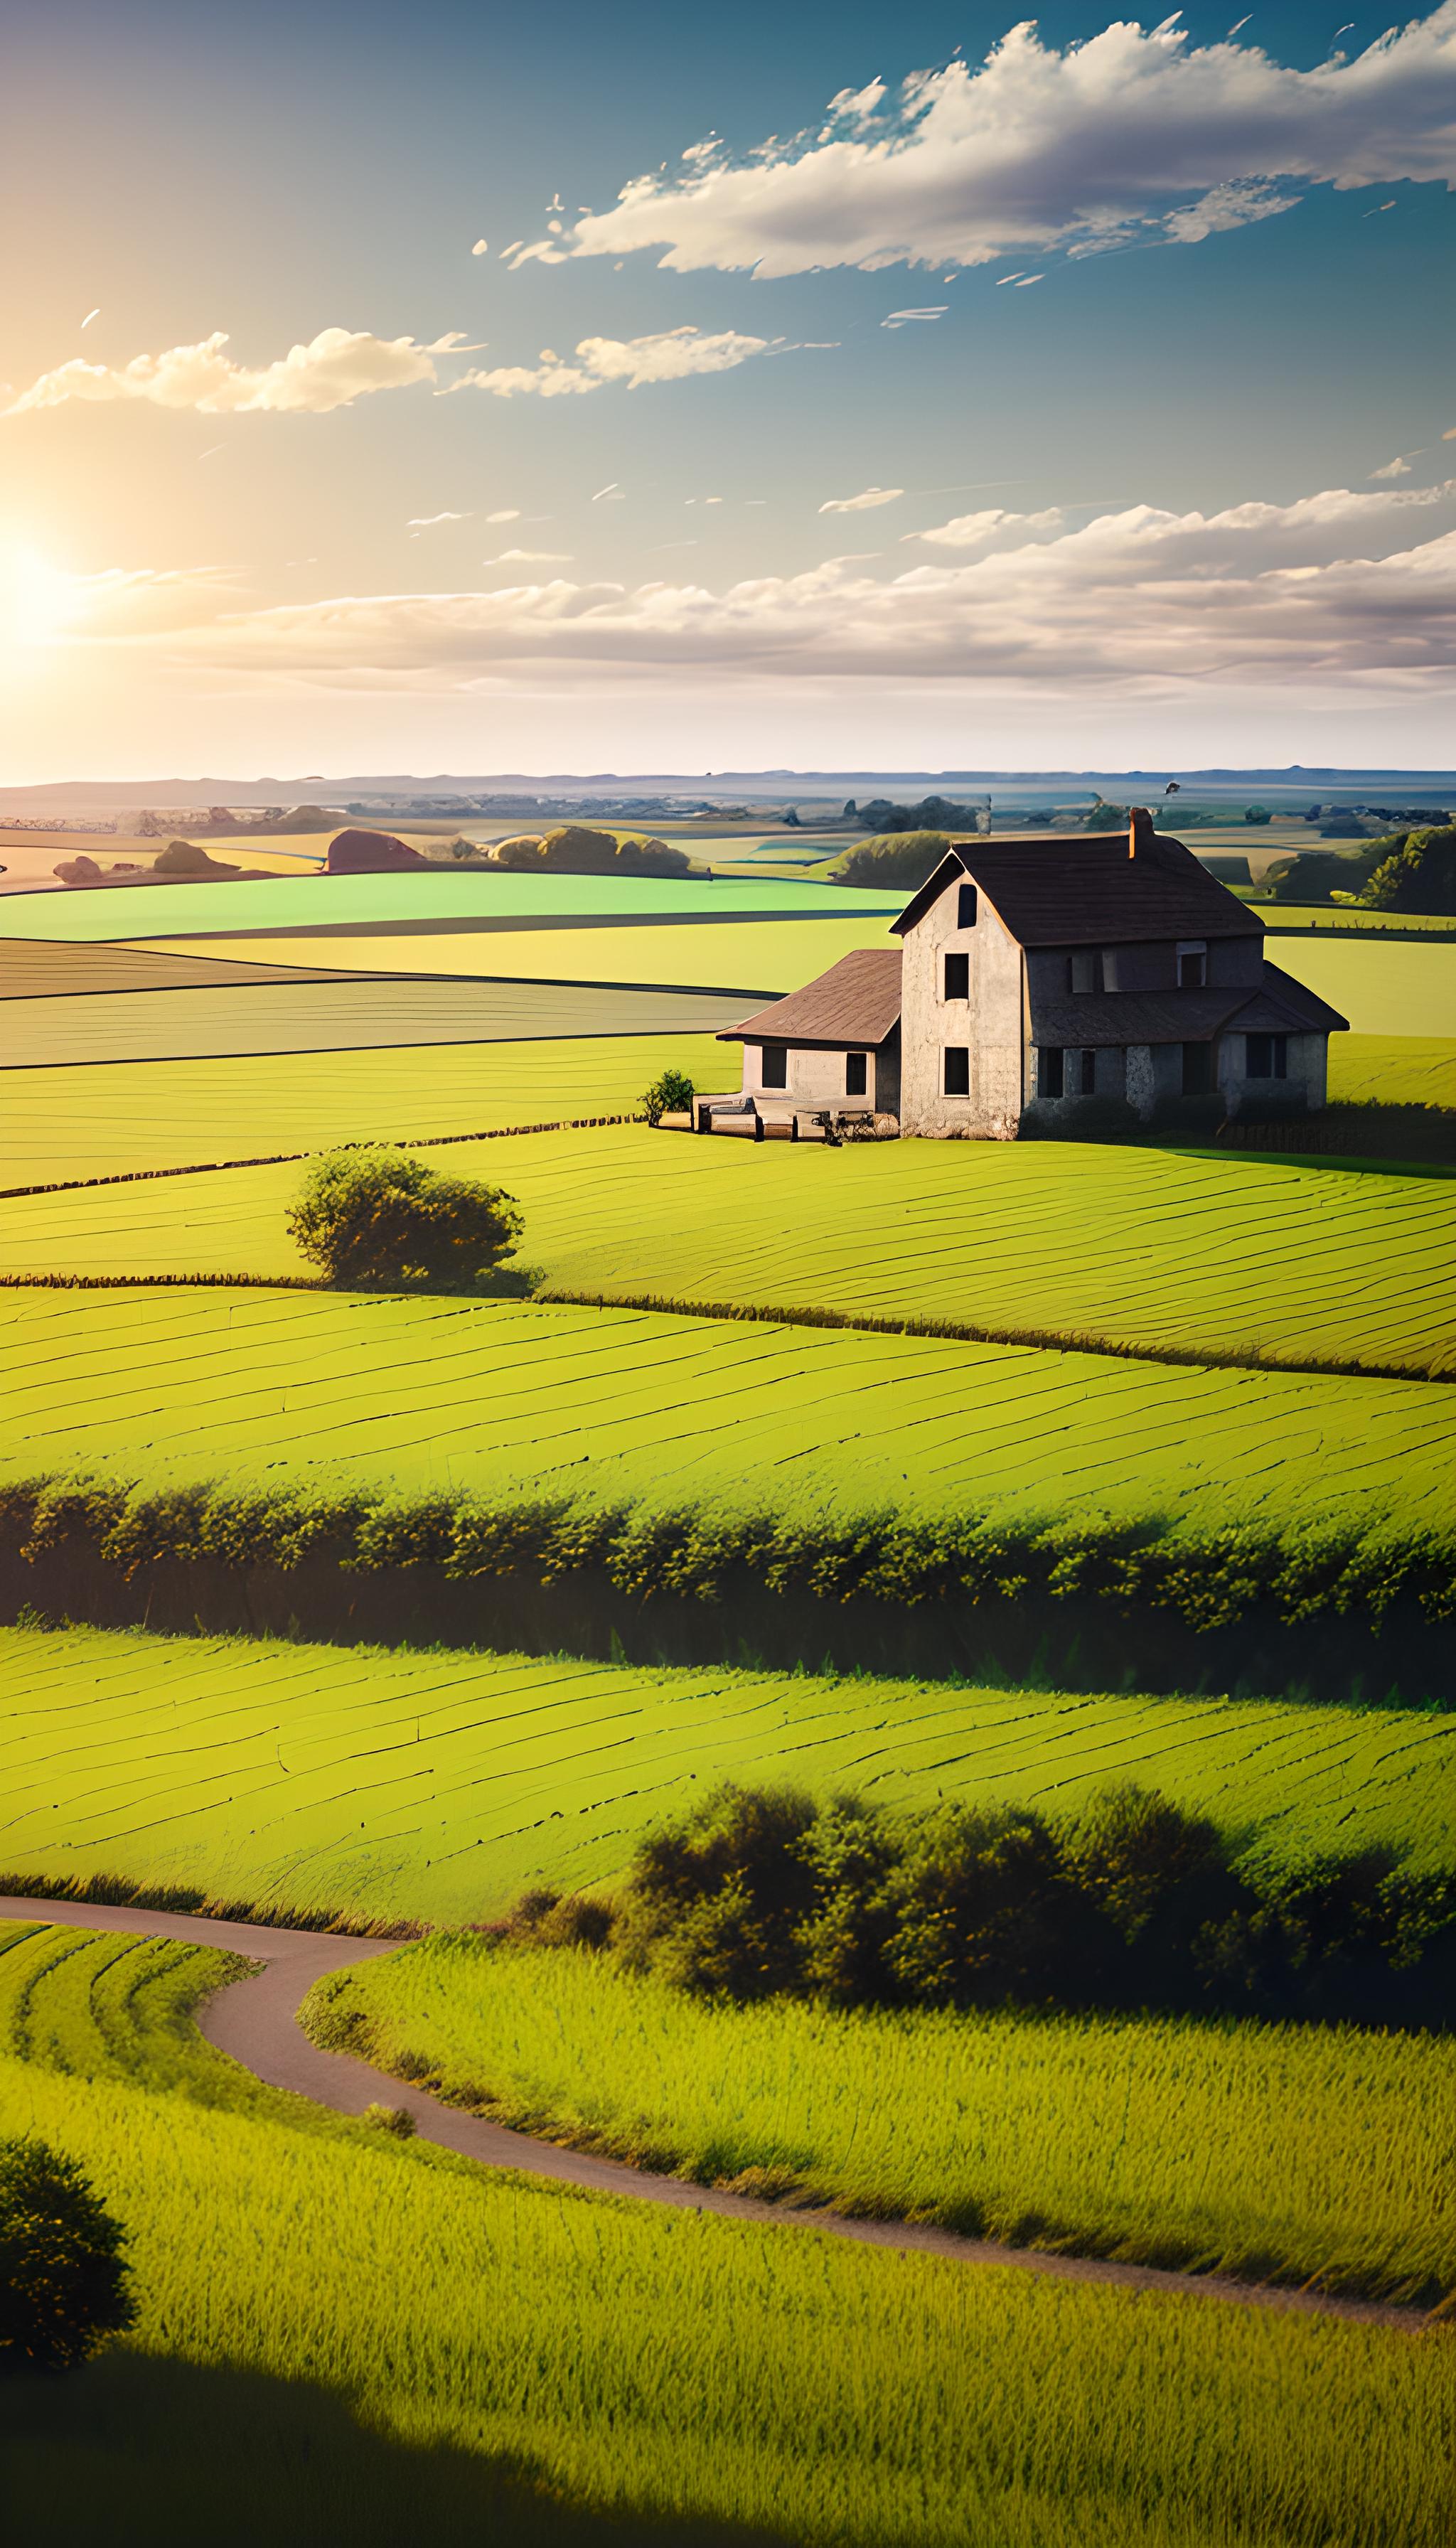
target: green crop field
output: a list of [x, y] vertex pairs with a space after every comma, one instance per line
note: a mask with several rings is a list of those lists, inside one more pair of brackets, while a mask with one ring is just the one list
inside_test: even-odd
[[1422, 1383], [1177, 1366], [1015, 1347], [567, 1307], [222, 1289], [112, 1293], [14, 1291], [4, 1297], [0, 1372], [10, 1419], [0, 1475], [86, 1474], [155, 1486], [207, 1479], [278, 1494], [344, 1486], [407, 1498], [428, 1493], [635, 1504], [658, 1513], [697, 1505], [817, 1520], [830, 1515], [1152, 1516], [1208, 1527], [1234, 1515], [1281, 1530], [1448, 1524], [1456, 1392]]
[[478, 1653], [415, 1653], [80, 1629], [0, 1631], [9, 1697], [0, 1739], [0, 1866], [15, 1884], [112, 1874], [288, 1910], [458, 1922], [496, 1915], [527, 1885], [596, 1886], [620, 1875], [644, 1828], [684, 1811], [702, 1779], [792, 1780], [825, 1797], [851, 1786], [897, 1810], [995, 1799], [1066, 1812], [1111, 1779], [1137, 1777], [1277, 1858], [1325, 1849], [1389, 1848], [1414, 1870], [1456, 1869], [1456, 1718], [1259, 1701], [1094, 1696], [710, 1669], [659, 1670]]
[[[449, 1170], [504, 1184], [525, 1211], [521, 1256], [552, 1288], [669, 1305], [695, 1301], [951, 1322], [1013, 1334], [1105, 1339], [1137, 1350], [1205, 1350], [1252, 1360], [1325, 1360], [1430, 1373], [1456, 1367], [1456, 1179], [1353, 1171], [1245, 1156], [1096, 1145], [924, 1142], [824, 1146], [688, 1138], [630, 1125], [461, 1146], [449, 1154]], [[288, 1279], [309, 1273], [284, 1225], [301, 1170], [289, 1164], [31, 1197], [9, 1205], [0, 1249], [0, 1272], [249, 1275]]]
[[[1321, 931], [1306, 937], [1274, 940], [1269, 949], [1270, 959], [1333, 1006], [1348, 1019], [1351, 1030], [1360, 1036], [1450, 1039], [1456, 1032], [1456, 947], [1410, 943], [1382, 944], [1371, 938], [1340, 941]], [[1339, 1037], [1331, 1038], [1332, 1049], [1338, 1046]]]
[[1404, 1035], [1377, 1038], [1351, 1034], [1330, 1039], [1328, 1093], [1332, 1103], [1421, 1104], [1456, 1109], [1456, 1038], [1425, 1038]]
[[1456, 2223], [1447, 2200], [1446, 2122], [1456, 2104], [1456, 2042], [1328, 2028], [1139, 2019], [835, 2012], [780, 1999], [743, 2008], [703, 2002], [586, 1949], [528, 1953], [469, 1933], [441, 1934], [315, 1987], [304, 2022], [319, 2044], [348, 2047], [385, 2069], [439, 2079], [444, 2097], [516, 2127], [712, 2183], [762, 2174], [775, 2190], [852, 2213], [931, 2220], [966, 2235], [1432, 2304], [1456, 2286]]
[[[562, 1035], [562, 994], [533, 988], [510, 995], [515, 1006], [535, 1005], [532, 1039], [356, 1052], [30, 1069], [9, 1076], [0, 1113], [0, 1181], [9, 1186], [90, 1178], [232, 1157], [322, 1149], [349, 1141], [420, 1139], [635, 1110], [644, 1089], [669, 1065], [683, 1068], [705, 1087], [722, 1068], [725, 1048], [706, 1036], [632, 1033]], [[613, 1020], [637, 1015], [647, 996], [613, 991], [596, 996]], [[568, 1024], [583, 1023], [582, 996], [571, 994]], [[491, 1148], [493, 1181], [501, 1175], [502, 1153]]]
[[46, 892], [6, 896], [3, 915], [7, 934], [24, 938], [77, 940], [207, 938], [225, 955], [225, 940], [270, 931], [291, 934], [322, 927], [351, 930], [520, 927], [525, 923], [568, 927], [634, 914], [643, 922], [676, 918], [685, 923], [821, 914], [839, 923], [853, 916], [892, 918], [907, 898], [898, 893], [753, 878], [701, 880], [514, 873], [443, 866], [437, 869], [348, 876], [291, 875], [238, 888], [204, 882], [146, 886], [138, 891]]
[[1316, 930], [1345, 935], [1378, 936], [1387, 931], [1410, 932], [1442, 938], [1456, 936], [1456, 918], [1445, 914], [1425, 914], [1331, 905], [1301, 905], [1247, 896], [1273, 936], [1288, 930], [1304, 932]]
[[617, 2201], [494, 2173], [260, 2092], [229, 2066], [177, 2050], [182, 1991], [137, 1991], [126, 2042], [125, 1940], [68, 1935], [58, 1962], [13, 1927], [0, 1961], [1, 2028], [32, 2056], [0, 2058], [0, 2131], [34, 2131], [75, 2157], [128, 2230], [141, 2320], [123, 2346], [72, 2380], [2, 2401], [11, 2514], [36, 2538], [189, 2536], [198, 2501], [216, 2494], [208, 2533], [228, 2547], [337, 2536], [341, 2506], [362, 2548], [424, 2535], [458, 2548], [487, 2537], [515, 2548], [607, 2548], [611, 2537], [663, 2535], [665, 2548], [727, 2548], [730, 2535], [837, 2548], [1076, 2548], [1094, 2532], [1125, 2547], [1441, 2548], [1450, 2452], [1448, 2361], [1441, 2339], [1200, 2300], [1047, 2282], [1014, 2268], [971, 2270], [946, 2259], [881, 2255], [803, 2231]]

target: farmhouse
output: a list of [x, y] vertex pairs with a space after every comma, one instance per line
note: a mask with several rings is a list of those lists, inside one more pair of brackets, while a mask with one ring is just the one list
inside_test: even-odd
[[903, 951], [864, 951], [720, 1037], [744, 1046], [743, 1097], [768, 1119], [805, 1109], [868, 1109], [896, 1116], [907, 1135], [1011, 1138], [1036, 1122], [1074, 1124], [1092, 1100], [1126, 1105], [1140, 1121], [1177, 1114], [1187, 1103], [1275, 1117], [1324, 1106], [1328, 1035], [1348, 1022], [1262, 955], [1263, 923], [1178, 841], [1155, 833], [1149, 812], [1135, 808], [1127, 834], [957, 843], [892, 925]]

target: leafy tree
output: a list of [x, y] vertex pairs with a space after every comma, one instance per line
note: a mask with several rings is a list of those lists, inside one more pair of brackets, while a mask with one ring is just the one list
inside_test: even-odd
[[1129, 808], [1099, 800], [1085, 818], [1085, 829], [1091, 832], [1110, 832], [1127, 830], [1130, 821]]
[[522, 1225], [515, 1201], [496, 1187], [441, 1176], [416, 1159], [385, 1151], [336, 1152], [314, 1163], [285, 1223], [304, 1255], [336, 1287], [354, 1289], [433, 1286], [462, 1292], [477, 1288], [513, 1249]]
[[841, 854], [827, 873], [826, 881], [840, 885], [892, 887], [912, 892], [929, 878], [951, 848], [948, 836], [942, 831], [914, 830], [879, 836], [865, 841]]
[[629, 1961], [648, 1962], [682, 1987], [748, 2000], [793, 1986], [797, 1978], [796, 1929], [814, 1909], [815, 1880], [800, 1846], [814, 1825], [817, 1810], [809, 1798], [794, 1791], [746, 1790], [728, 1782], [708, 1793], [681, 1827], [652, 1834], [640, 1845], [633, 1865], [629, 1905], [616, 1936]]
[[644, 1093], [641, 1101], [648, 1125], [656, 1129], [665, 1114], [690, 1112], [695, 1094], [695, 1086], [691, 1076], [670, 1066]]
[[1245, 808], [1243, 818], [1245, 824], [1257, 826], [1268, 825], [1272, 819], [1271, 810], [1259, 805], [1252, 805]]
[[1066, 1877], [1053, 1833], [1037, 1813], [1024, 1808], [949, 1808], [921, 1827], [896, 1873], [896, 1919], [885, 1961], [908, 1998], [933, 2004], [984, 2005], [1079, 1995], [1070, 1985], [1083, 1962], [1093, 1916]]
[[136, 2321], [136, 2308], [123, 2251], [127, 2236], [73, 2160], [33, 2136], [0, 2140], [0, 2369], [63, 2371], [75, 2367]]
[[1456, 914], [1456, 825], [1413, 831], [1377, 866], [1360, 899], [1367, 907], [1417, 914]]
[[619, 841], [615, 835], [585, 826], [569, 824], [557, 827], [541, 837], [522, 835], [498, 844], [493, 863], [511, 870], [590, 874], [648, 875], [685, 875], [692, 872], [691, 862], [683, 852], [652, 837], [630, 836]]
[[1357, 894], [1369, 879], [1375, 862], [1367, 857], [1343, 855], [1335, 851], [1308, 851], [1294, 856], [1267, 879], [1273, 899], [1278, 902], [1317, 903], [1328, 900], [1337, 889]]

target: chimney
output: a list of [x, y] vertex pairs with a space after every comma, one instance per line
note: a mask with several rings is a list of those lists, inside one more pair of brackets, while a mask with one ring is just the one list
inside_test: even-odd
[[1130, 810], [1129, 859], [1148, 858], [1154, 855], [1155, 839], [1152, 816], [1147, 808], [1133, 806]]

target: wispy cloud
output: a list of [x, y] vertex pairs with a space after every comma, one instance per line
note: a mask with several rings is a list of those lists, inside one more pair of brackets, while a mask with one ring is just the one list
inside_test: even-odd
[[1064, 525], [1065, 514], [1058, 506], [1028, 514], [992, 508], [956, 517], [938, 527], [904, 534], [904, 540], [963, 551], [988, 545], [992, 540], [1015, 532], [1023, 541], [1035, 532], [1060, 530]]
[[473, 518], [472, 513], [446, 510], [429, 516], [419, 517], [410, 517], [407, 523], [407, 527], [417, 529], [443, 523], [459, 522]]
[[577, 343], [574, 360], [564, 359], [551, 348], [543, 349], [535, 365], [469, 370], [442, 395], [474, 389], [500, 397], [538, 396], [547, 398], [586, 395], [610, 385], [623, 384], [630, 389], [729, 370], [758, 356], [784, 349], [784, 341], [726, 331], [705, 335], [689, 324], [625, 341], [593, 335]]
[[82, 331], [91, 324], [95, 318], [101, 315], [101, 308], [98, 306], [90, 311], [80, 323]]
[[499, 525], [521, 518], [520, 508], [509, 507], [497, 509], [487, 514], [485, 518], [489, 525]]
[[1286, 211], [1309, 183], [1346, 188], [1403, 179], [1448, 182], [1456, 94], [1456, 0], [1444, 0], [1426, 17], [1386, 33], [1354, 59], [1335, 53], [1308, 71], [1289, 68], [1256, 45], [1226, 40], [1199, 46], [1169, 19], [1149, 31], [1125, 19], [1061, 50], [1044, 43], [1031, 19], [1015, 27], [975, 68], [960, 60], [907, 77], [893, 93], [880, 82], [835, 97], [820, 125], [762, 144], [737, 164], [722, 154], [635, 177], [608, 211], [581, 218], [568, 232], [515, 248], [513, 263], [654, 250], [672, 270], [740, 269], [771, 278], [838, 266], [972, 266], [1021, 251], [1086, 253], [1134, 238], [1183, 244]]
[[387, 341], [369, 333], [328, 327], [307, 344], [296, 344], [286, 356], [258, 369], [237, 364], [226, 351], [229, 336], [219, 330], [200, 342], [137, 356], [120, 368], [74, 359], [44, 375], [3, 410], [9, 416], [73, 403], [145, 402], [161, 408], [210, 414], [255, 412], [325, 413], [377, 392], [436, 381], [435, 356], [473, 349], [458, 330], [422, 346], [408, 335]]
[[471, 254], [476, 257], [485, 256], [489, 251], [489, 241], [482, 236], [472, 245]]
[[948, 312], [949, 304], [922, 308], [909, 308], [893, 312], [879, 322], [883, 328], [896, 329], [913, 322], [933, 322]]
[[570, 553], [560, 553], [546, 552], [518, 547], [511, 547], [495, 558], [483, 562], [489, 567], [497, 567], [507, 564], [552, 564], [573, 562]]
[[876, 508], [899, 500], [905, 493], [904, 489], [872, 486], [850, 498], [827, 500], [818, 508], [820, 513], [853, 513]]
[[1412, 460], [1420, 455], [1419, 451], [1408, 455], [1400, 455], [1369, 473], [1371, 479], [1375, 481], [1391, 481], [1410, 475]]

